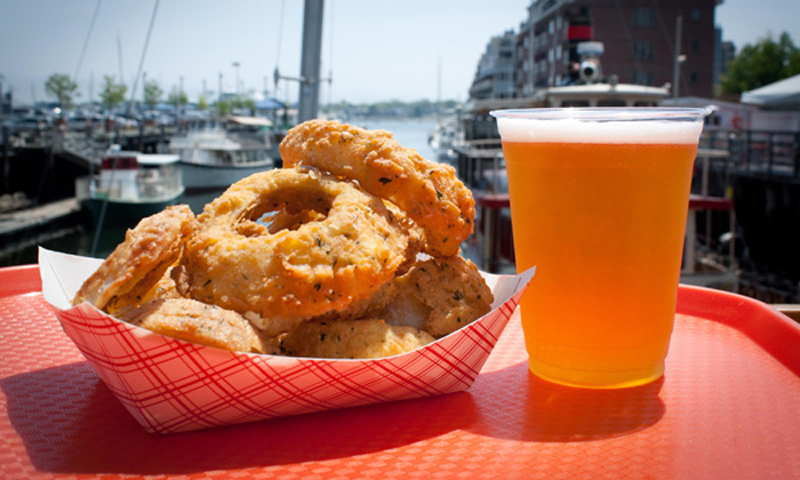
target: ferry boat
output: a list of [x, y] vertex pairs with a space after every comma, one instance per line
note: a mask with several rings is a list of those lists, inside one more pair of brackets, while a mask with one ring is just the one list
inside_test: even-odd
[[200, 120], [191, 125], [185, 135], [175, 136], [170, 141], [170, 151], [180, 156], [180, 167], [183, 173], [183, 181], [187, 191], [192, 192], [224, 190], [233, 183], [254, 173], [270, 169], [275, 166], [272, 122], [265, 118], [257, 117], [231, 116], [221, 120]]
[[470, 100], [458, 117], [458, 132], [452, 148], [455, 152], [455, 164], [461, 177], [473, 188], [494, 192], [507, 192], [507, 183], [504, 179], [505, 169], [502, 160], [502, 147], [496, 123], [489, 113], [494, 110], [524, 108], [604, 107], [651, 107], [661, 105], [671, 95], [668, 86], [658, 87], [618, 83], [612, 77], [611, 81], [576, 85], [550, 87], [539, 90], [535, 96], [528, 98]]
[[185, 191], [178, 162], [181, 157], [170, 154], [146, 154], [134, 151], [123, 151], [117, 147], [113, 147], [102, 157], [97, 175], [76, 178], [76, 195], [82, 206], [90, 211], [94, 226], [134, 226], [140, 219], [163, 210], [166, 206], [180, 202]]
[[[601, 81], [586, 77], [583, 83], [539, 89], [534, 96], [526, 98], [494, 99], [472, 99], [457, 116], [457, 135], [452, 147], [456, 154], [454, 164], [461, 179], [473, 190], [480, 214], [476, 221], [476, 230], [480, 239], [479, 251], [471, 253], [480, 267], [488, 271], [500, 272], [513, 269], [514, 262], [513, 239], [509, 207], [508, 184], [500, 137], [495, 119], [489, 115], [492, 110], [526, 108], [610, 107], [653, 107], [662, 105], [672, 96], [668, 85], [658, 87], [620, 83], [613, 76]], [[713, 211], [725, 211], [731, 219], [730, 231], [735, 231], [734, 202], [730, 199], [710, 197], [705, 190], [691, 197], [684, 263], [681, 282], [691, 284], [737, 288], [738, 274], [736, 260], [733, 256], [734, 245], [730, 245], [730, 254], [724, 258], [714, 255], [706, 255], [708, 250], [697, 244], [698, 233], [696, 215], [701, 212], [707, 221]], [[715, 154], [711, 150], [705, 149], [698, 156]]]

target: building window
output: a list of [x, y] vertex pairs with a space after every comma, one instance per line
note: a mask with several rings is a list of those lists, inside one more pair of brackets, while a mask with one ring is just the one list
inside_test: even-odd
[[698, 21], [700, 18], [700, 10], [697, 8], [693, 8], [690, 14], [692, 22], [693, 21]]
[[653, 74], [650, 72], [634, 71], [632, 77], [632, 83], [634, 84], [650, 86], [653, 84]]
[[636, 27], [652, 27], [654, 24], [654, 11], [652, 8], [643, 8], [633, 8], [633, 25]]
[[652, 59], [654, 55], [654, 50], [652, 41], [647, 40], [637, 40], [633, 42], [633, 54], [635, 59]]
[[619, 107], [626, 106], [626, 101], [619, 99], [602, 99], [597, 101], [597, 107]]
[[563, 100], [560, 106], [563, 107], [586, 107], [590, 106], [588, 101], [586, 100]]

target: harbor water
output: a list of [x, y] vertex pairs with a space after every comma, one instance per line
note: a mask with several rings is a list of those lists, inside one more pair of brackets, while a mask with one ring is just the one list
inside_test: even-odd
[[[0, 267], [33, 264], [37, 263], [38, 250], [39, 246], [55, 251], [85, 256], [104, 258], [124, 239], [126, 228], [106, 227], [97, 232], [86, 222], [77, 222], [73, 224], [60, 225], [52, 229], [31, 234], [23, 234], [21, 238], [0, 248]], [[435, 155], [428, 143], [428, 138], [436, 124], [436, 119], [432, 117], [412, 119], [366, 118], [349, 121], [355, 125], [370, 129], [382, 129], [392, 132], [401, 145], [417, 149], [425, 158], [434, 159]], [[220, 195], [222, 191], [217, 192], [187, 193], [182, 197], [181, 202], [188, 204], [195, 214], [200, 213], [205, 205]]]

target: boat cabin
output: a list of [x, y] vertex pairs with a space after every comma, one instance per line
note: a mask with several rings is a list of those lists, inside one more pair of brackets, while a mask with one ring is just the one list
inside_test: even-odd
[[534, 97], [537, 104], [542, 107], [654, 107], [662, 104], [665, 99], [669, 97], [669, 89], [665, 87], [657, 87], [629, 84], [621, 84], [610, 82], [545, 88]]
[[172, 197], [183, 189], [178, 162], [180, 158], [178, 155], [162, 154], [145, 154], [138, 152], [112, 149], [101, 160], [99, 175], [92, 189], [93, 197], [99, 196], [121, 200], [138, 201], [145, 201], [167, 197]]

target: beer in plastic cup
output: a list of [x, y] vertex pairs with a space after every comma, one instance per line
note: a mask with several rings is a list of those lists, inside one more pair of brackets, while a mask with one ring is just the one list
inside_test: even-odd
[[530, 370], [539, 377], [561, 384], [593, 388], [618, 388], [645, 384], [662, 376], [673, 325], [694, 159], [707, 109], [640, 108], [535, 109], [494, 111], [502, 141], [508, 177], [517, 271], [536, 265], [537, 272], [520, 305]]

